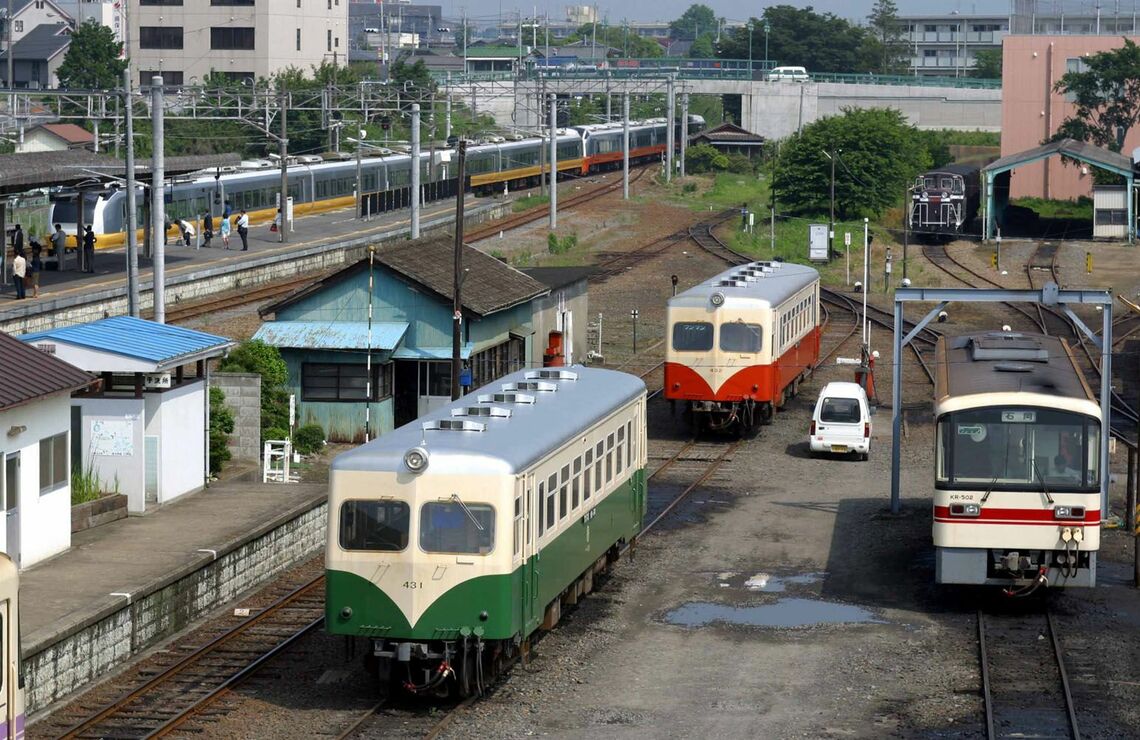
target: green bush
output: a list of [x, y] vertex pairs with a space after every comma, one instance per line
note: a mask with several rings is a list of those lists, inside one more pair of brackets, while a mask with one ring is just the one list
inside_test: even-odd
[[573, 233], [560, 238], [555, 233], [551, 232], [548, 236], [548, 251], [552, 254], [562, 254], [567, 252], [574, 248], [577, 244], [577, 235]]
[[325, 433], [322, 427], [318, 424], [313, 423], [303, 425], [296, 430], [293, 435], [293, 445], [295, 450], [304, 455], [312, 454], [320, 451], [325, 446]]
[[693, 182], [686, 182], [682, 187], [682, 191], [685, 193], [695, 193], [697, 189], [697, 184]]
[[289, 395], [286, 386], [288, 379], [288, 369], [278, 349], [259, 340], [248, 340], [240, 344], [218, 364], [218, 369], [223, 372], [242, 372], [255, 373], [261, 376], [261, 418], [262, 440], [287, 438], [287, 432], [281, 432], [281, 436], [270, 435], [270, 430], [288, 429]]
[[219, 387], [211, 387], [209, 391], [209, 466], [211, 475], [216, 475], [221, 472], [224, 463], [232, 458], [232, 454], [228, 447], [229, 436], [235, 428], [234, 415], [231, 409], [225, 405], [225, 394]]
[[740, 153], [735, 153], [728, 155], [727, 171], [738, 174], [753, 174], [755, 170], [753, 161], [745, 155]]
[[686, 153], [686, 172], [696, 174], [728, 170], [729, 158], [714, 147], [708, 144], [697, 144], [687, 148]]
[[263, 441], [276, 440], [284, 440], [289, 439], [289, 433], [285, 427], [271, 427], [262, 430]]

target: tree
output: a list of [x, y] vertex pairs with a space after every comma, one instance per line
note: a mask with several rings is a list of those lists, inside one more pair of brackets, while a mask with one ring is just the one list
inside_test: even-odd
[[225, 405], [225, 395], [221, 388], [211, 387], [209, 391], [209, 468], [211, 475], [217, 475], [222, 469], [224, 463], [232, 458], [232, 454], [228, 447], [229, 435], [234, 431], [235, 423], [233, 411]]
[[[622, 50], [622, 56], [632, 58], [653, 58], [663, 56], [663, 50], [657, 42], [630, 33], [628, 25], [616, 26], [609, 26], [597, 24], [596, 39], [599, 46], [606, 46]], [[584, 24], [573, 34], [566, 39], [565, 43], [573, 43], [579, 41], [591, 42], [595, 37], [595, 24]]]
[[1122, 150], [1127, 133], [1140, 119], [1140, 46], [1125, 37], [1123, 46], [1084, 57], [1084, 70], [1066, 72], [1054, 86], [1054, 91], [1072, 97], [1076, 113], [1063, 121], [1053, 139], [1070, 138], [1095, 144], [1118, 152]]
[[800, 135], [787, 140], [781, 148], [775, 163], [773, 190], [781, 205], [793, 214], [819, 214], [828, 212], [831, 164], [824, 152], [836, 157], [835, 202], [839, 218], [874, 216], [896, 203], [915, 174], [931, 167], [931, 157], [917, 129], [908, 124], [900, 112], [892, 109], [845, 109], [841, 115], [826, 117], [804, 127]]
[[218, 369], [223, 372], [242, 372], [255, 373], [261, 376], [261, 426], [264, 439], [266, 430], [275, 429], [288, 429], [288, 394], [286, 388], [288, 377], [288, 369], [278, 349], [260, 340], [250, 340], [243, 342], [219, 363]]
[[692, 43], [688, 56], [692, 58], [712, 58], [716, 57], [715, 39], [712, 34], [703, 34]]
[[669, 34], [671, 38], [693, 40], [699, 38], [702, 33], [709, 33], [715, 31], [717, 24], [716, 15], [712, 8], [706, 5], [698, 3], [692, 5], [683, 13], [681, 17], [671, 22]]
[[970, 71], [970, 76], [975, 78], [990, 79], [1001, 79], [1002, 75], [1002, 50], [1000, 46], [999, 48], [990, 50], [981, 50], [975, 53], [975, 62], [973, 67]]
[[402, 87], [407, 87], [410, 93], [413, 90], [420, 92], [430, 93], [436, 90], [437, 85], [430, 72], [421, 58], [410, 65], [403, 58], [393, 63], [390, 73], [390, 78], [393, 84]]
[[830, 13], [820, 14], [809, 8], [801, 9], [788, 5], [766, 7], [762, 18], [752, 18], [747, 25], [722, 36], [718, 49], [719, 58], [746, 59], [751, 58], [762, 59], [765, 41], [764, 26], [769, 25], [768, 43], [769, 51], [768, 57], [782, 65], [804, 66], [810, 72], [856, 73], [870, 70], [865, 48], [866, 30]]
[[723, 171], [729, 168], [729, 158], [714, 147], [708, 144], [696, 144], [687, 148], [685, 157], [686, 171], [693, 174]]
[[905, 73], [907, 66], [905, 59], [907, 55], [907, 45], [903, 38], [902, 28], [898, 20], [896, 3], [892, 0], [877, 0], [868, 17], [870, 31], [867, 40], [874, 66], [873, 70], [881, 74], [896, 74]]
[[86, 89], [97, 90], [118, 89], [122, 84], [122, 74], [128, 63], [127, 59], [120, 59], [122, 44], [115, 41], [112, 29], [99, 23], [93, 19], [88, 19], [72, 32], [70, 44], [57, 74], [60, 87], [64, 89]]

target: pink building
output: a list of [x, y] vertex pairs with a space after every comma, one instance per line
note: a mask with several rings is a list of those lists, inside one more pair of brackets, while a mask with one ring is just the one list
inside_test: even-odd
[[[1083, 71], [1083, 57], [1122, 46], [1121, 37], [1086, 35], [1014, 35], [1005, 37], [1003, 43], [1002, 118], [1001, 153], [1003, 157], [1034, 148], [1053, 135], [1064, 120], [1074, 113], [1074, 106], [1065, 100], [1065, 95], [1053, 92], [1053, 86], [1068, 71]], [[1082, 167], [1064, 163], [1056, 156], [1043, 161], [1023, 166], [1011, 173], [1010, 198], [1037, 197], [1060, 200], [1069, 200], [1091, 195], [1093, 179]], [[1122, 150], [1126, 156], [1140, 144], [1140, 128], [1132, 128]], [[1140, 43], [1140, 36], [1131, 38]]]

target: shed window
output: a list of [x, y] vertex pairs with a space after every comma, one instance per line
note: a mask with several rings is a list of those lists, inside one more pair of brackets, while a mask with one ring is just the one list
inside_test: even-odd
[[[366, 401], [367, 391], [367, 363], [302, 363], [302, 401]], [[393, 363], [386, 363], [373, 365], [373, 378], [371, 401], [378, 401], [390, 397], [392, 393]]]
[[69, 478], [69, 455], [67, 437], [67, 431], [41, 440], [39, 445], [40, 461], [40, 493], [45, 494], [59, 489], [67, 485]]

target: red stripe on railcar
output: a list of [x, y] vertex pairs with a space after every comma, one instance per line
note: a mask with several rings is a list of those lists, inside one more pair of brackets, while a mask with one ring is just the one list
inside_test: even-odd
[[[623, 159], [623, 155], [621, 151], [590, 155], [585, 158], [583, 162], [583, 174], [588, 174], [592, 167], [605, 163], [618, 162]], [[643, 157], [658, 155], [665, 151], [665, 144], [648, 146], [631, 149], [630, 154], [631, 160]]]
[[667, 399], [736, 402], [746, 399], [762, 402], [774, 402], [779, 399], [780, 391], [788, 386], [818, 359], [820, 342], [819, 328], [815, 328], [802, 339], [777, 359], [776, 363], [765, 365], [754, 365], [741, 368], [721, 384], [715, 393], [705, 379], [689, 366], [674, 362], [666, 362], [664, 369], [664, 394]]
[[935, 521], [941, 523], [964, 524], [1048, 525], [1099, 525], [1100, 521], [1099, 501], [1095, 507], [1086, 508], [1084, 520], [1062, 519], [1055, 518], [1052, 509], [1019, 509], [982, 507], [978, 517], [951, 516], [949, 506], [934, 506]]

